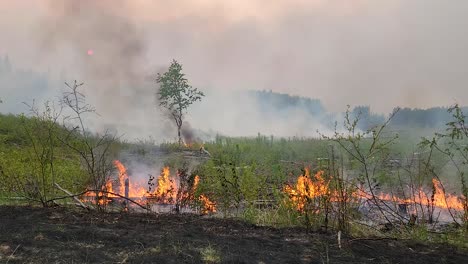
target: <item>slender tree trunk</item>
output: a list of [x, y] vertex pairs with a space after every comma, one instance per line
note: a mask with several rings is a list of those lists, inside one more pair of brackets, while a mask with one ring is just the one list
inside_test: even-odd
[[181, 125], [178, 125], [178, 139], [179, 145], [180, 147], [182, 143], [181, 132]]

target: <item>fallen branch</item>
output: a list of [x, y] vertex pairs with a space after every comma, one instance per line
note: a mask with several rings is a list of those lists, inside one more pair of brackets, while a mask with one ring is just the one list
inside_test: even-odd
[[[72, 198], [76, 200], [74, 201], [79, 201], [80, 205], [82, 204], [84, 205], [77, 197], [81, 196], [87, 193], [92, 192], [96, 193], [97, 192], [103, 193], [110, 194], [115, 196], [126, 200], [138, 206], [143, 209], [148, 210], [150, 210], [148, 208], [138, 203], [131, 199], [116, 193], [111, 192], [103, 190], [89, 190], [89, 189], [77, 194], [71, 194], [73, 193], [67, 191], [66, 193], [70, 195], [51, 199], [46, 202], [52, 202], [58, 200], [69, 198]], [[64, 191], [63, 187], [61, 190]], [[95, 209], [91, 207], [89, 207], [92, 209]]]
[[405, 239], [401, 238], [399, 239], [391, 237], [376, 237], [372, 238], [357, 238], [349, 240], [346, 242], [363, 241], [371, 241], [388, 240], [396, 240], [394, 241], [401, 240], [407, 240], [409, 239]]
[[202, 152], [206, 154], [210, 157], [212, 157], [211, 153], [206, 150], [207, 149], [202, 148], [201, 151], [204, 151]]
[[73, 194], [69, 191], [61, 187], [58, 183], [54, 183], [55, 186], [60, 190], [68, 194], [68, 196], [51, 199], [52, 200], [47, 201], [48, 203], [53, 201], [58, 200], [69, 198], [72, 198], [82, 207], [89, 210], [90, 209], [95, 209], [90, 206], [85, 205], [84, 203], [77, 198], [77, 196], [80, 196], [88, 192], [88, 191], [78, 194]]
[[10, 260], [10, 258], [11, 260], [18, 249], [21, 245], [20, 243], [11, 254], [8, 258], [7, 262], [6, 263], [8, 264]]
[[0, 200], [26, 200], [26, 198], [24, 197], [0, 197]]
[[339, 249], [343, 248], [341, 246], [341, 230], [339, 231], [338, 232], [337, 236]]
[[305, 163], [303, 162], [292, 161], [284, 160], [279, 160], [279, 162], [285, 163], [289, 163], [297, 165], [305, 166]]
[[98, 192], [110, 194], [126, 200], [138, 206], [143, 209], [148, 210], [149, 210], [148, 208], [138, 203], [131, 199], [116, 193], [111, 192], [103, 190], [89, 190], [86, 192]]

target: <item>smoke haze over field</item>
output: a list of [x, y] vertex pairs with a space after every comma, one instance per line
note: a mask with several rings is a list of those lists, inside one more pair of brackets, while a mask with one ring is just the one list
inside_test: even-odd
[[[281, 0], [269, 2], [258, 0], [228, 0], [224, 1], [196, 0], [155, 1], [141, 0], [79, 0], [41, 0], [19, 1], [0, 0], [0, 57], [7, 54], [14, 65], [46, 73], [56, 79], [77, 80], [86, 82], [86, 93], [101, 115], [101, 119], [92, 125], [98, 130], [113, 124], [133, 137], [145, 136], [157, 131], [163, 137], [172, 133], [161, 128], [169, 126], [161, 111], [156, 111], [154, 104], [154, 74], [164, 69], [174, 57], [184, 65], [184, 71], [193, 85], [209, 92], [212, 97], [195, 105], [189, 119], [193, 127], [240, 135], [250, 135], [260, 131], [268, 134], [301, 135], [321, 127], [320, 120], [312, 119], [301, 111], [290, 113], [292, 117], [286, 125], [266, 119], [253, 102], [230, 94], [236, 91], [250, 89], [289, 93], [320, 99], [330, 111], [343, 111], [346, 105], [370, 105], [374, 111], [389, 113], [395, 106], [424, 107], [447, 105], [454, 103], [468, 104], [468, 53], [464, 51], [468, 43], [468, 2], [461, 0], [448, 1], [438, 0], [356, 0], [352, 1], [300, 0]], [[4, 78], [0, 83], [0, 97], [8, 102], [8, 98], [20, 98], [27, 93], [37, 98], [57, 95], [63, 87], [54, 82], [30, 92], [14, 78]], [[234, 120], [246, 119], [242, 124]]]

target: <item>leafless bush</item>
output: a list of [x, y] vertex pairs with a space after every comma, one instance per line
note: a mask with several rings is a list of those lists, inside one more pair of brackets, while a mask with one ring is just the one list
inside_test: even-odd
[[[95, 109], [86, 102], [85, 95], [79, 90], [83, 83], [79, 83], [75, 80], [72, 84], [65, 83], [68, 90], [64, 92], [61, 101], [64, 108], [72, 113], [64, 117], [63, 122], [64, 126], [68, 128], [68, 133], [60, 139], [62, 143], [78, 154], [87, 173], [91, 189], [98, 190], [105, 189], [106, 183], [109, 179], [109, 177], [114, 169], [111, 156], [111, 151], [113, 144], [117, 139], [107, 131], [102, 135], [94, 135], [89, 132], [85, 124], [85, 115], [95, 113]], [[101, 201], [106, 198], [106, 192], [94, 192], [96, 205], [102, 208], [106, 204]]]

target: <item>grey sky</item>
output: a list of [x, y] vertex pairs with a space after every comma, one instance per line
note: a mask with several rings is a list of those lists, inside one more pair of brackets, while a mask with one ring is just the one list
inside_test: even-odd
[[[447, 105], [454, 103], [468, 104], [468, 94], [465, 87], [468, 82], [468, 0], [338, 0], [334, 1], [278, 0], [274, 1], [248, 0], [211, 1], [207, 0], [159, 1], [110, 1], [32, 0], [28, 1], [0, 0], [0, 54], [8, 53], [12, 61], [21, 66], [59, 73], [65, 70], [67, 74], [101, 87], [94, 88], [97, 97], [104, 100], [123, 83], [132, 86], [169, 63], [172, 58], [178, 59], [184, 66], [189, 78], [195, 86], [222, 91], [245, 89], [264, 89], [306, 96], [321, 99], [326, 107], [333, 111], [343, 110], [347, 104], [368, 104], [376, 111], [389, 113], [394, 106], [425, 107]], [[136, 101], [146, 90], [130, 92]], [[93, 56], [86, 55], [87, 49], [93, 49]]]

